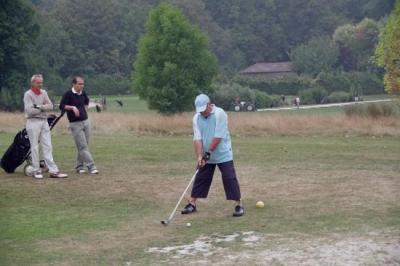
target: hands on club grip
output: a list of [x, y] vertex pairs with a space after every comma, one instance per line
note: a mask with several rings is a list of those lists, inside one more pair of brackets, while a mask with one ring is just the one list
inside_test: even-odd
[[204, 166], [210, 158], [211, 154], [210, 152], [204, 152], [201, 158], [201, 160], [199, 157], [198, 162], [197, 168], [200, 168]]
[[202, 160], [206, 162], [210, 159], [211, 153], [209, 152], [204, 152], [202, 158]]

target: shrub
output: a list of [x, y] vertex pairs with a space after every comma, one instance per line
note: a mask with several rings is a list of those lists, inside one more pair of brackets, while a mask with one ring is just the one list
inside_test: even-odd
[[275, 103], [273, 98], [267, 94], [258, 90], [255, 90], [255, 104], [256, 108], [263, 108], [274, 107], [274, 105]]
[[351, 86], [347, 76], [342, 73], [322, 72], [316, 77], [315, 81], [315, 85], [319, 86], [323, 88], [329, 93], [331, 93], [335, 91], [344, 91], [349, 92]]
[[347, 92], [343, 91], [335, 91], [337, 92], [332, 92], [327, 98], [327, 103], [332, 103], [345, 102], [349, 102], [353, 100], [353, 98], [351, 94]]
[[249, 87], [245, 87], [240, 85], [241, 84], [234, 83], [230, 84], [224, 84], [217, 87], [213, 95], [211, 95], [212, 99], [217, 105], [226, 110], [232, 110], [236, 102], [243, 101], [255, 105], [255, 108], [265, 108], [273, 106], [274, 102], [272, 97], [265, 93], [260, 91], [250, 89]]
[[329, 71], [333, 69], [339, 57], [339, 50], [337, 44], [330, 39], [331, 38], [324, 36], [326, 37], [316, 37], [312, 39], [306, 44], [302, 44], [298, 46], [291, 52], [290, 57], [297, 72], [301, 73], [308, 74], [314, 77], [323, 70]]
[[300, 91], [299, 94], [301, 101], [302, 104], [318, 104], [323, 103], [326, 99], [328, 94], [327, 94], [326, 90], [319, 87], [315, 87]]
[[348, 116], [356, 116], [371, 117], [375, 118], [382, 117], [395, 116], [399, 116], [400, 114], [400, 108], [398, 104], [394, 103], [372, 103], [368, 104], [359, 104], [348, 106], [345, 107], [345, 114]]
[[303, 90], [310, 87], [312, 83], [312, 79], [308, 77], [304, 76], [293, 76], [279, 77], [271, 79], [252, 77], [248, 77], [238, 76], [233, 80], [243, 86], [247, 86], [254, 89], [270, 94], [285, 95], [294, 95], [298, 94], [298, 91]]
[[346, 73], [351, 84], [356, 87], [361, 89], [361, 94], [358, 95], [384, 94], [385, 92], [382, 78], [377, 75], [377, 74], [370, 72], [348, 72], [350, 73]]
[[375, 73], [369, 72], [345, 72], [335, 73], [321, 72], [315, 80], [315, 85], [319, 86], [323, 88], [329, 93], [336, 91], [343, 91], [352, 93], [354, 95], [358, 94], [359, 95], [380, 94], [384, 93], [383, 82], [381, 78]]

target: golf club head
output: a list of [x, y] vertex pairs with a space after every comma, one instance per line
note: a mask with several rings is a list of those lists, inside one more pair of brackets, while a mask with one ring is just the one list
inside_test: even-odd
[[168, 220], [162, 220], [161, 223], [162, 224], [166, 226], [170, 223], [169, 222]]

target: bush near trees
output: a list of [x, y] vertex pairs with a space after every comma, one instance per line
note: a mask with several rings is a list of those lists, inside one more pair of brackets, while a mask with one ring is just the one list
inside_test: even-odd
[[240, 104], [240, 102], [245, 102], [252, 105], [257, 109], [262, 108], [274, 107], [279, 105], [275, 97], [270, 96], [266, 93], [243, 86], [237, 83], [232, 83], [228, 84], [222, 84], [218, 85], [211, 97], [214, 103], [218, 106], [224, 109], [233, 111], [235, 105]]
[[297, 95], [298, 91], [303, 90], [310, 87], [312, 83], [312, 78], [305, 76], [292, 77], [292, 76], [285, 77], [281, 77], [270, 79], [257, 78], [237, 76], [233, 80], [243, 86], [247, 86], [254, 89], [273, 95], [271, 94], [282, 95], [280, 94], [289, 95]]
[[323, 88], [329, 93], [336, 91], [345, 91], [353, 94], [364, 95], [376, 94], [380, 94], [384, 93], [383, 83], [380, 77], [376, 73], [366, 72], [321, 72], [314, 81], [315, 85], [319, 86]]
[[328, 95], [327, 91], [325, 89], [318, 87], [314, 87], [312, 88], [311, 88], [299, 91], [299, 95], [301, 100], [301, 104], [319, 104], [326, 103], [326, 99]]
[[339, 60], [341, 65], [345, 71], [364, 71], [373, 67], [373, 60], [374, 49], [378, 39], [379, 31], [379, 23], [369, 18], [362, 19], [362, 21], [355, 25], [351, 24], [346, 24], [338, 27], [333, 34], [333, 40], [338, 45], [340, 52]]
[[351, 93], [343, 91], [334, 91], [327, 97], [325, 102], [328, 103], [335, 103], [346, 102], [350, 102], [354, 100], [353, 96]]
[[326, 37], [317, 37], [312, 39], [308, 42], [296, 47], [290, 54], [290, 58], [296, 71], [299, 73], [305, 73], [315, 77], [322, 71], [332, 71], [335, 67], [337, 63], [339, 56], [339, 49], [336, 43], [330, 38], [325, 36]]
[[161, 4], [150, 13], [146, 26], [146, 32], [141, 39], [139, 43], [139, 50], [134, 66], [134, 90], [141, 98], [146, 100], [150, 109], [154, 109], [164, 114], [170, 114], [192, 110], [193, 100], [198, 93], [211, 93], [211, 83], [217, 72], [217, 65], [216, 58], [208, 49], [207, 37], [196, 27], [192, 26], [179, 10], [168, 4]]

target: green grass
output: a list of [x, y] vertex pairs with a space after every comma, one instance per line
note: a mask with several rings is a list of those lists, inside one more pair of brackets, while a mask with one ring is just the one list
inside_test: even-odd
[[[168, 216], [194, 171], [193, 151], [191, 137], [109, 135], [95, 135], [91, 144], [93, 155], [102, 174], [96, 176], [84, 175], [79, 176], [73, 173], [75, 150], [71, 135], [53, 135], [54, 156], [59, 167], [70, 174], [69, 179], [59, 180], [50, 179], [38, 180], [23, 176], [21, 168], [11, 175], [0, 172], [0, 265], [61, 265], [124, 265], [127, 260], [140, 265], [157, 264], [161, 260], [171, 260], [168, 254], [158, 255], [146, 253], [149, 247], [158, 247], [188, 243], [202, 235], [210, 235], [214, 233], [229, 234], [248, 231], [285, 236], [292, 234], [305, 234], [316, 237], [321, 235], [354, 233], [363, 235], [368, 232], [400, 230], [400, 191], [399, 173], [400, 143], [398, 138], [340, 137], [271, 137], [233, 138], [236, 169], [241, 182], [246, 214], [243, 218], [235, 219], [231, 217], [233, 205], [225, 201], [218, 170], [208, 199], [200, 201], [198, 213], [192, 216], [182, 216], [178, 213], [171, 226], [163, 227], [158, 222]], [[11, 134], [0, 133], [0, 150], [4, 151], [13, 138]], [[256, 209], [255, 204], [259, 199], [266, 203], [265, 209]], [[186, 222], [193, 223], [190, 229], [185, 227]]]
[[[155, 112], [148, 109], [146, 101], [140, 100], [138, 96], [128, 95], [123, 95], [119, 96], [106, 96], [107, 106], [107, 111], [110, 112], [122, 112], [126, 113], [137, 112], [141, 113], [144, 112]], [[100, 100], [101, 98], [102, 97], [96, 96], [91, 96], [92, 101], [93, 100]], [[122, 108], [119, 104], [118, 104], [117, 100], [121, 101], [123, 104]]]

